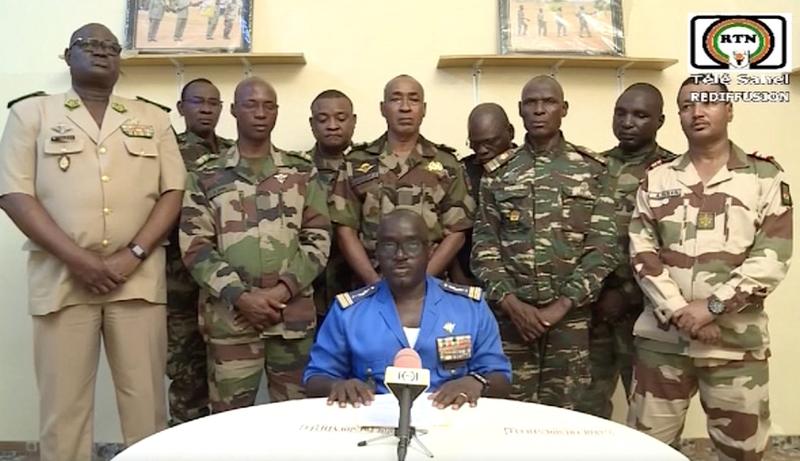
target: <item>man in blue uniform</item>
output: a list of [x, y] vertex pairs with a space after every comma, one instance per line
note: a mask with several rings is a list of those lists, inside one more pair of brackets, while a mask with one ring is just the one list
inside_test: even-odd
[[483, 298], [481, 288], [456, 285], [425, 275], [431, 251], [426, 225], [421, 216], [411, 210], [399, 209], [388, 214], [381, 220], [377, 236], [376, 256], [385, 279], [364, 288], [337, 296], [320, 331], [304, 375], [308, 397], [328, 397], [328, 404], [338, 402], [340, 406], [370, 404], [374, 394], [388, 392], [383, 382], [385, 368], [392, 365], [395, 354], [402, 348], [413, 348], [420, 354], [423, 368], [431, 370], [430, 388], [434, 393], [431, 397], [435, 406], [459, 408], [466, 403], [475, 404], [480, 396], [506, 397], [510, 390], [511, 365], [502, 350], [497, 323]]

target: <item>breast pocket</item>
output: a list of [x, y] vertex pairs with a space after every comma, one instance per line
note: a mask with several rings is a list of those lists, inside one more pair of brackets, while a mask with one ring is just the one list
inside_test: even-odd
[[595, 203], [597, 199], [597, 194], [583, 182], [581, 185], [563, 185], [561, 189], [562, 220], [564, 233], [568, 240], [577, 242], [583, 240], [590, 226]]
[[84, 141], [81, 139], [74, 139], [67, 142], [59, 142], [51, 140], [46, 140], [43, 150], [44, 156], [43, 160], [47, 171], [55, 171], [59, 170], [65, 173], [69, 171], [73, 160], [72, 156], [83, 153], [84, 149]]
[[208, 189], [208, 198], [215, 212], [217, 241], [218, 249], [224, 252], [234, 244], [242, 240], [247, 230], [247, 216], [245, 208], [245, 197], [243, 192], [237, 189], [236, 184], [225, 184]]
[[513, 233], [530, 229], [532, 226], [532, 208], [531, 204], [532, 198], [532, 191], [525, 185], [504, 188], [493, 192], [493, 198], [497, 206], [501, 221], [501, 232], [508, 232]]

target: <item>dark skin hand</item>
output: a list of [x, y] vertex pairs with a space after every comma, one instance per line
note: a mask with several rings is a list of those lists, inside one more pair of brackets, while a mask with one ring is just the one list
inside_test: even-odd
[[699, 330], [710, 323], [714, 321], [714, 315], [708, 309], [708, 300], [703, 299], [692, 301], [674, 314], [671, 321], [681, 330], [693, 336], [697, 335]]
[[624, 314], [629, 303], [619, 290], [611, 289], [607, 289], [602, 291], [594, 307], [600, 318], [607, 321], [612, 321], [619, 318], [623, 314]]
[[712, 345], [718, 343], [721, 338], [721, 331], [718, 325], [712, 322], [704, 326], [698, 330], [696, 335], [692, 336], [696, 339], [706, 344]]
[[534, 342], [547, 331], [550, 326], [541, 316], [539, 309], [518, 299], [514, 294], [508, 294], [503, 299], [501, 303], [501, 308], [510, 318], [512, 322], [525, 342]]
[[242, 320], [248, 322], [256, 329], [260, 331], [277, 324], [282, 321], [282, 316], [281, 311], [286, 307], [285, 302], [290, 299], [290, 293], [287, 287], [282, 283], [278, 283], [276, 286], [268, 289], [256, 288], [242, 294], [237, 300], [235, 304], [239, 315], [234, 319], [241, 325]]
[[339, 407], [344, 408], [349, 404], [357, 408], [363, 405], [370, 405], [374, 399], [374, 389], [366, 383], [358, 379], [334, 379], [324, 376], [317, 375], [311, 377], [308, 382], [306, 388], [309, 397], [321, 397], [326, 396], [328, 406], [338, 402]]
[[479, 381], [469, 375], [461, 378], [444, 383], [437, 391], [428, 397], [432, 401], [432, 405], [440, 409], [443, 409], [449, 406], [455, 411], [468, 402], [471, 407], [476, 406], [481, 394], [483, 387]]

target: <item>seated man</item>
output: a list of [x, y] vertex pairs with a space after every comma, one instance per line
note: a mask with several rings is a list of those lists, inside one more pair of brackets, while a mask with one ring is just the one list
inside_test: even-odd
[[423, 368], [431, 369], [432, 404], [442, 409], [450, 405], [456, 409], [468, 402], [474, 406], [480, 396], [506, 397], [510, 390], [510, 364], [502, 349], [496, 321], [483, 298], [479, 288], [455, 285], [426, 275], [431, 249], [426, 225], [421, 216], [411, 210], [399, 209], [389, 213], [381, 220], [377, 234], [376, 256], [385, 279], [364, 288], [337, 296], [313, 346], [304, 377], [308, 397], [328, 397], [328, 405], [337, 402], [343, 407], [350, 403], [357, 407], [372, 402], [374, 392], [386, 393], [387, 389], [383, 382], [385, 367], [392, 365], [394, 356], [400, 349], [411, 347], [419, 353]]

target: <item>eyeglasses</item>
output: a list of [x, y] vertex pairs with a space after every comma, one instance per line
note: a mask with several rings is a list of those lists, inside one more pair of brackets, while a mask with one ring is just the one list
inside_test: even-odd
[[425, 247], [425, 243], [421, 240], [417, 239], [411, 239], [400, 242], [390, 241], [386, 241], [378, 242], [376, 249], [376, 253], [381, 256], [388, 257], [395, 256], [400, 248], [403, 252], [406, 256], [417, 256], [422, 253]]
[[69, 46], [69, 48], [76, 46], [84, 51], [91, 52], [101, 51], [113, 56], [117, 56], [121, 53], [122, 47], [117, 43], [112, 41], [102, 40], [92, 38], [88, 38], [77, 37]]

